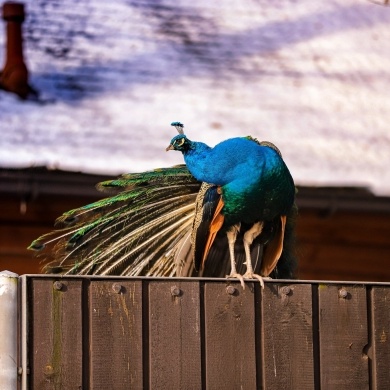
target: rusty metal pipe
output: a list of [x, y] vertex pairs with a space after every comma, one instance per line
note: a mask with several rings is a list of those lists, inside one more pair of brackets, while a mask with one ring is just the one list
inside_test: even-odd
[[3, 5], [3, 18], [6, 23], [6, 59], [4, 67], [0, 75], [0, 87], [5, 90], [17, 94], [21, 99], [26, 99], [31, 90], [28, 81], [29, 75], [27, 67], [24, 60], [23, 51], [23, 47], [22, 24], [25, 18], [24, 5], [23, 3], [11, 2], [5, 2]]

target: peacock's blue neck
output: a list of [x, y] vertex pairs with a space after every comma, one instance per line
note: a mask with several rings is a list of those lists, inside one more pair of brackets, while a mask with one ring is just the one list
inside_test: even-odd
[[201, 142], [194, 142], [192, 141], [189, 148], [187, 150], [183, 151], [184, 159], [188, 168], [191, 173], [197, 180], [205, 182], [211, 183], [215, 175], [210, 169], [210, 164], [209, 159], [211, 155], [212, 148], [205, 144]]

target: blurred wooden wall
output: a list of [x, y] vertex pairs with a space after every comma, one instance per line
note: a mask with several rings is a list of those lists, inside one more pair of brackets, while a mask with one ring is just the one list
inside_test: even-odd
[[378, 212], [336, 211], [333, 215], [323, 216], [318, 210], [308, 209], [301, 209], [298, 223], [297, 236], [297, 250], [299, 258], [299, 278], [313, 280], [379, 281], [390, 282], [390, 213], [384, 214]]

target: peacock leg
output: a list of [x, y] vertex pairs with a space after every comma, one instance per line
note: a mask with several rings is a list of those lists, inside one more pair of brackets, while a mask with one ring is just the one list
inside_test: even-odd
[[256, 222], [244, 235], [243, 240], [246, 259], [247, 270], [243, 277], [251, 279], [256, 278], [258, 279], [263, 289], [264, 287], [264, 283], [263, 278], [259, 275], [254, 273], [252, 264], [250, 251], [250, 247], [256, 237], [262, 232], [263, 226], [263, 222]]
[[237, 235], [240, 229], [240, 224], [236, 224], [231, 227], [227, 232], [227, 236], [229, 248], [231, 264], [231, 271], [230, 275], [227, 275], [227, 278], [235, 278], [239, 279], [244, 290], [245, 286], [244, 282], [243, 277], [241, 274], [237, 273], [235, 261], [234, 248]]

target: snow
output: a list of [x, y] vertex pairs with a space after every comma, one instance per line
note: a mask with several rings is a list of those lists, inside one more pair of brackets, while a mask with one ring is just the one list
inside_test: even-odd
[[[390, 8], [364, 0], [336, 0], [325, 2], [299, 1], [228, 1], [220, 3], [180, 1], [95, 0], [91, 2], [28, 0], [26, 4], [28, 15], [24, 25], [25, 55], [31, 74], [31, 84], [41, 92], [41, 102], [23, 101], [0, 90], [1, 167], [38, 166], [109, 175], [173, 165], [184, 161], [179, 153], [166, 153], [165, 149], [176, 130], [168, 125], [173, 121], [183, 121], [188, 138], [212, 145], [229, 137], [251, 135], [259, 139], [272, 141], [280, 148], [297, 184], [309, 186], [340, 185], [368, 186], [377, 194], [390, 195], [390, 28]], [[4, 47], [4, 29], [0, 34], [0, 47]], [[0, 50], [0, 63], [4, 62], [4, 50]]]

